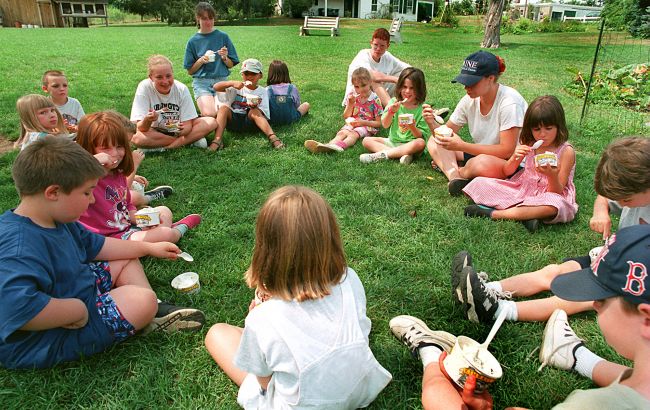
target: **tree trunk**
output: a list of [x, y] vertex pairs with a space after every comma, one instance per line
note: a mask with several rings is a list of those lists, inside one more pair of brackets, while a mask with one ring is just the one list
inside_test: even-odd
[[498, 48], [500, 45], [500, 29], [503, 10], [504, 8], [505, 0], [490, 0], [490, 4], [486, 20], [484, 36], [483, 42], [481, 44], [481, 48]]

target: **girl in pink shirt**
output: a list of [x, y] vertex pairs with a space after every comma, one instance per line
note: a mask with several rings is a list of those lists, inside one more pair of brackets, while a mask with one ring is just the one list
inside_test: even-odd
[[154, 208], [160, 215], [160, 224], [154, 227], [142, 228], [135, 226], [135, 207], [132, 202], [127, 177], [134, 171], [134, 161], [130, 146], [129, 135], [122, 123], [119, 112], [105, 111], [84, 116], [78, 125], [77, 142], [95, 157], [107, 170], [106, 176], [100, 178], [93, 192], [95, 201], [80, 218], [80, 222], [89, 230], [107, 236], [123, 239], [153, 242], [166, 241], [176, 243], [186, 232], [199, 224], [201, 220], [200, 215], [192, 214], [183, 218], [176, 223], [172, 223], [172, 214], [168, 207], [162, 206]]

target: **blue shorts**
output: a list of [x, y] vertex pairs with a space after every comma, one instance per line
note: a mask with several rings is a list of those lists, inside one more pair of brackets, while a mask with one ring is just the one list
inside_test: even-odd
[[248, 114], [238, 113], [232, 112], [232, 116], [231, 120], [227, 122], [226, 128], [230, 131], [237, 132], [257, 130], [257, 127], [254, 121], [251, 120], [248, 116]]
[[104, 324], [111, 332], [115, 338], [116, 343], [122, 341], [129, 337], [134, 335], [136, 331], [133, 325], [124, 318], [110, 294], [112, 283], [109, 263], [105, 261], [95, 262], [88, 264], [95, 275], [96, 281], [96, 306], [99, 314]]
[[591, 259], [589, 255], [585, 256], [573, 257], [563, 259], [563, 262], [574, 261], [578, 263], [579, 264], [581, 269], [585, 269], [591, 266]]
[[197, 99], [204, 96], [209, 96], [216, 97], [216, 92], [213, 87], [215, 83], [222, 81], [226, 81], [229, 77], [219, 77], [217, 78], [193, 78], [192, 85], [194, 93], [195, 100], [199, 100]]

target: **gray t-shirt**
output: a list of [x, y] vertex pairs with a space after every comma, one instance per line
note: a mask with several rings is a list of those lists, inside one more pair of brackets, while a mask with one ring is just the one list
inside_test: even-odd
[[585, 390], [576, 390], [571, 393], [565, 401], [553, 407], [553, 410], [573, 410], [612, 409], [621, 410], [646, 409], [650, 409], [650, 401], [635, 390], [625, 385], [620, 384], [620, 379], [629, 377], [631, 370], [629, 370], [624, 373], [612, 384], [604, 388]]
[[610, 212], [621, 216], [618, 227], [618, 230], [630, 226], [648, 224], [650, 221], [650, 204], [645, 206], [632, 208], [628, 207], [621, 207], [616, 201], [609, 200], [609, 204]]

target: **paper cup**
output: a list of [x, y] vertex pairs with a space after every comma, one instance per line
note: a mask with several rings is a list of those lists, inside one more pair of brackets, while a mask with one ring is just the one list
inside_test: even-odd
[[446, 356], [442, 363], [447, 374], [453, 382], [454, 382], [462, 389], [468, 376], [472, 374], [476, 376], [476, 386], [475, 393], [479, 394], [484, 391], [493, 383], [497, 380], [502, 377], [502, 369], [498, 361], [488, 350], [480, 348], [480, 344], [476, 341], [466, 336], [459, 336], [450, 354]]
[[261, 99], [259, 96], [252, 94], [246, 94], [245, 97], [248, 103], [252, 105], [257, 105], [260, 103]]
[[355, 121], [355, 118], [353, 117], [347, 117], [345, 120], [346, 123], [349, 124]]
[[201, 288], [199, 280], [199, 275], [194, 272], [186, 272], [177, 276], [172, 280], [171, 285], [172, 287], [181, 293], [186, 294], [195, 294], [199, 292]]
[[160, 224], [160, 212], [153, 208], [144, 208], [136, 212], [135, 216], [136, 220], [136, 225], [141, 228], [155, 226]]
[[414, 120], [414, 115], [412, 114], [406, 113], [404, 114], [399, 114], [398, 119], [398, 124], [402, 126], [413, 124]]
[[558, 159], [556, 154], [552, 152], [547, 152], [540, 154], [536, 155], [535, 158], [535, 162], [538, 166], [542, 166], [549, 165], [552, 167], [556, 167]]
[[596, 247], [590, 250], [589, 255], [592, 265], [595, 262], [600, 253], [604, 247], [605, 246], [598, 246], [600, 247]]
[[139, 193], [139, 194], [144, 195], [145, 190], [144, 192], [145, 187], [140, 183], [137, 181], [133, 181], [131, 186], [131, 190], [132, 190]]
[[453, 134], [453, 130], [445, 125], [441, 125], [441, 126], [435, 129], [434, 132], [434, 136], [439, 137], [451, 137]]

